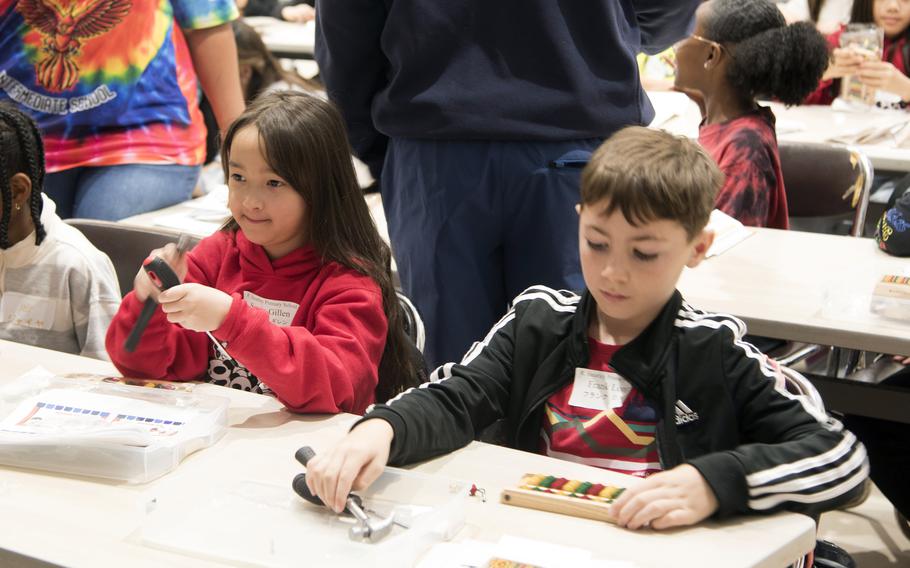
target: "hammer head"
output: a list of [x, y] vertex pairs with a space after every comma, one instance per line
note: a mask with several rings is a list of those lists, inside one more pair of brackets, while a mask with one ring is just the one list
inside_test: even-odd
[[395, 522], [393, 514], [386, 518], [374, 519], [376, 518], [368, 518], [365, 522], [361, 521], [350, 529], [349, 534], [350, 539], [358, 541], [365, 540], [375, 543], [384, 538], [391, 530]]

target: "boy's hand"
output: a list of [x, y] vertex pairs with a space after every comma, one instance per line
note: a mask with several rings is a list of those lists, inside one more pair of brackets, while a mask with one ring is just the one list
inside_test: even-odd
[[363, 422], [355, 428], [335, 447], [331, 451], [317, 455], [308, 462], [306, 476], [306, 483], [311, 492], [320, 497], [328, 507], [339, 513], [344, 510], [347, 496], [352, 490], [362, 490], [366, 488], [380, 476], [387, 462], [394, 433], [390, 424], [383, 419], [372, 419]]
[[656, 529], [662, 529], [695, 524], [711, 516], [718, 509], [718, 501], [713, 491], [697, 469], [690, 465], [684, 464], [670, 470], [654, 474], [641, 483], [627, 489], [611, 507], [611, 512], [616, 520], [616, 524], [634, 530], [646, 526]]
[[195, 331], [213, 331], [221, 326], [231, 307], [233, 300], [231, 296], [217, 289], [195, 283], [179, 285], [162, 292], [158, 295], [158, 301], [161, 305], [161, 309], [167, 314], [168, 321], [178, 324], [187, 329]]
[[831, 60], [828, 67], [824, 73], [822, 79], [827, 80], [838, 79], [848, 75], [854, 75], [859, 71], [860, 65], [868, 59], [856, 50], [849, 47], [843, 48], [835, 48], [831, 55]]
[[906, 76], [891, 63], [884, 61], [868, 61], [860, 64], [857, 75], [860, 81], [865, 85], [879, 89], [900, 96], [902, 100], [910, 100], [910, 79]]
[[[187, 268], [186, 253], [178, 253], [177, 246], [173, 243], [169, 243], [165, 247], [152, 250], [148, 256], [157, 256], [166, 261], [177, 276], [182, 283], [187, 273]], [[148, 276], [144, 269], [141, 266], [134, 280], [134, 289], [137, 299], [143, 302], [150, 296], [157, 301], [160, 292]]]

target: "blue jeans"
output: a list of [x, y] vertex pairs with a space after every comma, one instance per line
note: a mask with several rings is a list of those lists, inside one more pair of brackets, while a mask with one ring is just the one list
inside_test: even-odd
[[79, 167], [48, 174], [45, 179], [44, 191], [56, 203], [58, 215], [62, 218], [71, 217], [101, 219], [114, 221], [172, 205], [189, 199], [196, 184], [201, 168], [197, 166], [129, 164], [125, 165], [94, 167]]

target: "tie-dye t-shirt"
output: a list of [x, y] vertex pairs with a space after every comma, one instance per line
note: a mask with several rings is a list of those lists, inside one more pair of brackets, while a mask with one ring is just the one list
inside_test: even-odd
[[51, 172], [82, 166], [106, 166], [124, 164], [201, 164], [204, 158], [205, 126], [198, 108], [197, 80], [182, 29], [189, 30], [208, 28], [224, 24], [238, 16], [234, 0], [0, 0], [0, 101], [11, 98], [35, 117], [45, 138], [47, 168]]
[[724, 184], [716, 196], [715, 207], [748, 226], [789, 229], [787, 200], [776, 135], [774, 114], [768, 107], [760, 107], [727, 122], [699, 126], [699, 143], [716, 162], [725, 177]]

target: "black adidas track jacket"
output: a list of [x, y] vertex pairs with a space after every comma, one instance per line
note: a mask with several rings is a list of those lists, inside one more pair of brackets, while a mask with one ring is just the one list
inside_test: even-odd
[[[736, 318], [695, 310], [676, 292], [648, 329], [615, 353], [610, 366], [663, 410], [657, 428], [657, 444], [663, 470], [687, 462], [698, 469], [713, 489], [719, 501], [718, 518], [745, 512], [771, 512], [783, 509], [814, 515], [854, 499], [869, 473], [865, 447], [836, 420], [815, 409], [804, 397], [786, 392], [766, 357], [742, 339], [746, 326]], [[435, 370], [429, 382], [370, 410], [364, 419], [385, 418], [395, 430], [389, 465], [407, 464], [443, 454], [467, 445], [493, 422], [504, 420], [505, 443], [514, 448], [537, 452], [545, 400], [574, 378], [574, 370], [588, 364], [588, 324], [597, 307], [590, 293], [576, 294], [540, 286], [529, 288], [514, 300], [513, 307], [480, 342], [475, 343], [460, 363], [448, 363]]]

